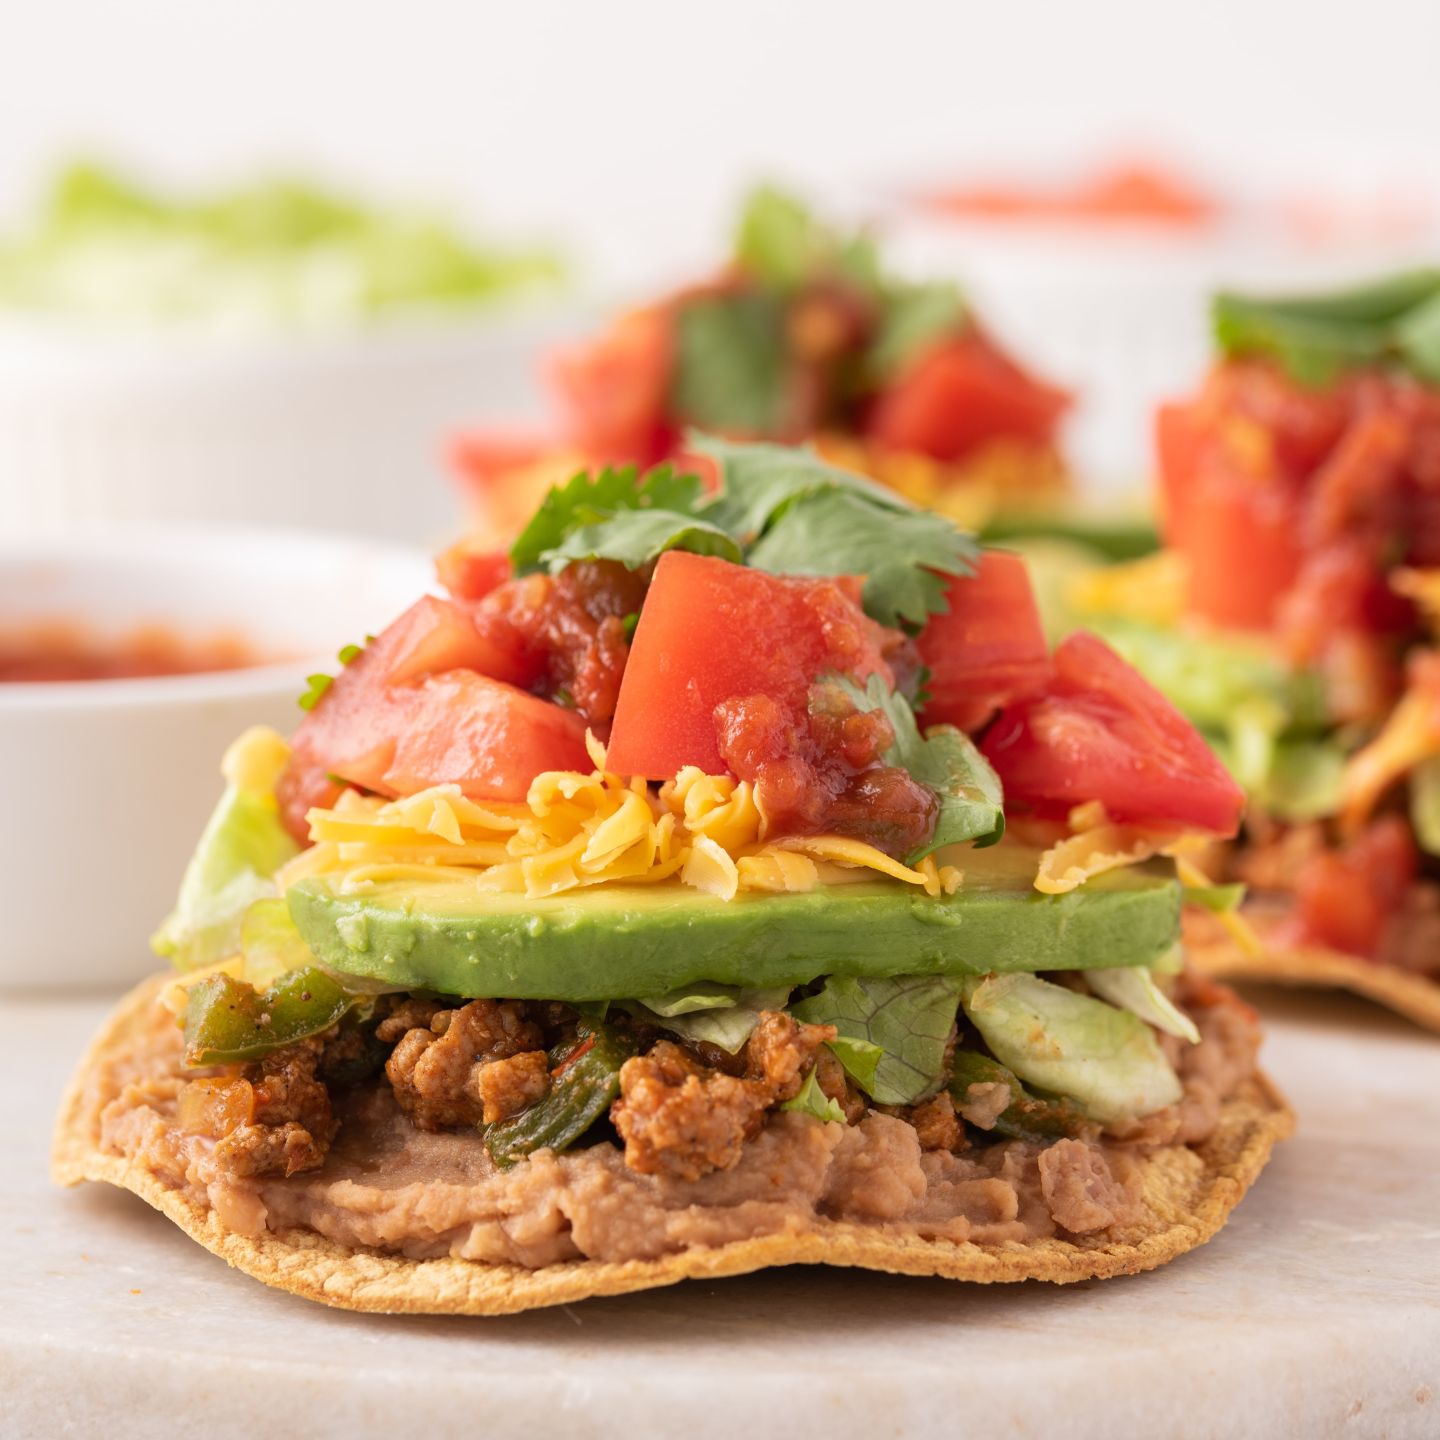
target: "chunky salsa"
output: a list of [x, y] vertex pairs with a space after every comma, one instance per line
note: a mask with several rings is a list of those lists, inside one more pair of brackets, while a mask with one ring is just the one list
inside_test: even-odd
[[76, 622], [54, 621], [0, 629], [0, 683], [55, 683], [143, 678], [234, 670], [262, 663], [250, 644], [236, 635], [218, 635], [204, 638], [187, 636], [165, 626], [148, 626], [118, 635], [104, 633]]
[[478, 434], [461, 437], [454, 451], [460, 471], [488, 509], [494, 530], [508, 537], [564, 465], [613, 461], [650, 465], [685, 453], [690, 428], [746, 439], [808, 440], [923, 503], [951, 509], [966, 521], [987, 518], [990, 508], [1054, 497], [1060, 486], [1059, 427], [1071, 401], [1066, 391], [1029, 373], [990, 335], [953, 283], [908, 281], [884, 273], [870, 237], [833, 232], [790, 197], [768, 189], [754, 194], [740, 219], [731, 261], [719, 274], [622, 316], [601, 337], [556, 355], [550, 373], [560, 408], [559, 435], [527, 444], [512, 436]]
[[1165, 557], [1141, 563], [1147, 574], [1174, 576], [1177, 605], [1169, 626], [1122, 617], [1109, 632], [1208, 732], [1252, 792], [1245, 839], [1231, 860], [1235, 876], [1288, 903], [1285, 938], [1436, 974], [1440, 959], [1436, 855], [1440, 853], [1440, 655], [1435, 646], [1440, 604], [1440, 345], [1432, 317], [1440, 311], [1440, 272], [1419, 271], [1335, 295], [1270, 300], [1228, 295], [1216, 300], [1216, 332], [1223, 354], [1194, 394], [1162, 406], [1156, 419]]

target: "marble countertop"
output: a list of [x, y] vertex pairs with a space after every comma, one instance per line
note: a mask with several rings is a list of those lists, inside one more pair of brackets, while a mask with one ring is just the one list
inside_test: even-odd
[[1267, 1068], [1293, 1100], [1302, 1122], [1223, 1232], [1212, 1243], [1152, 1274], [1065, 1287], [992, 1287], [798, 1268], [491, 1320], [389, 1318], [334, 1312], [261, 1287], [203, 1251], [135, 1197], [100, 1185], [60, 1193], [46, 1179], [49, 1121], [70, 1066], [106, 1007], [104, 1000], [0, 1001], [6, 1039], [0, 1058], [5, 1108], [0, 1117], [0, 1430], [6, 1437], [202, 1435], [208, 1440], [250, 1439], [274, 1425], [283, 1436], [527, 1436], [572, 1432], [595, 1438], [684, 1431], [688, 1439], [806, 1433], [835, 1439], [936, 1434], [1110, 1436], [1434, 1436], [1440, 1433], [1440, 1040], [1363, 1004], [1326, 996], [1267, 996]]

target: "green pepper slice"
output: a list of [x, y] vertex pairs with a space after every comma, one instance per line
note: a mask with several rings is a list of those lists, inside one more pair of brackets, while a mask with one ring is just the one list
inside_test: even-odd
[[184, 1023], [186, 1066], [198, 1066], [248, 1061], [328, 1029], [359, 1005], [372, 1005], [374, 996], [348, 991], [322, 969], [309, 967], [283, 975], [262, 993], [222, 972], [190, 987]]
[[620, 1067], [637, 1052], [634, 1042], [609, 1027], [582, 1023], [576, 1041], [557, 1046], [550, 1052], [551, 1086], [546, 1096], [516, 1116], [487, 1127], [484, 1140], [493, 1161], [502, 1168], [509, 1168], [542, 1146], [563, 1152], [604, 1116], [620, 1093]]
[[1066, 1099], [1045, 1099], [1027, 1091], [1016, 1075], [993, 1058], [973, 1051], [957, 1050], [953, 1058], [952, 1076], [949, 1087], [951, 1098], [959, 1105], [966, 1101], [969, 1085], [999, 1083], [1008, 1086], [1011, 1096], [1011, 1102], [995, 1121], [995, 1130], [1008, 1138], [1034, 1140], [1072, 1137], [1094, 1128], [1094, 1124], [1076, 1104]]

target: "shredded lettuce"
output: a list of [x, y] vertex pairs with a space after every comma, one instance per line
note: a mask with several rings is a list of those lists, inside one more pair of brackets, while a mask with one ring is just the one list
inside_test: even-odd
[[813, 1069], [799, 1091], [792, 1099], [781, 1104], [780, 1109], [808, 1114], [823, 1121], [843, 1123], [845, 1119], [844, 1111], [836, 1100], [826, 1095], [820, 1087]]
[[241, 327], [249, 325], [322, 326], [351, 323], [395, 310], [469, 307], [558, 278], [561, 269], [553, 257], [536, 251], [509, 251], [481, 245], [441, 218], [396, 207], [373, 208], [310, 183], [275, 177], [209, 196], [177, 198], [146, 189], [105, 167], [79, 162], [61, 173], [30, 232], [0, 244], [0, 305], [70, 314], [104, 322]]
[[[313, 966], [318, 962], [296, 927], [284, 898], [272, 896], [257, 899], [248, 906], [241, 917], [239, 947], [245, 963], [245, 978], [258, 989], [284, 973]], [[366, 988], [357, 981], [351, 981], [352, 988]]]
[[1160, 987], [1153, 971], [1143, 966], [1093, 968], [1085, 972], [1086, 982], [1095, 994], [1109, 1003], [1134, 1015], [1155, 1028], [1193, 1043], [1199, 1043], [1200, 1034], [1193, 1021], [1176, 1006]]
[[152, 948], [181, 969], [196, 968], [233, 955], [240, 947], [242, 921], [253, 902], [276, 894], [271, 875], [300, 848], [282, 826], [272, 790], [288, 755], [288, 748], [276, 733], [258, 726], [242, 735], [228, 750], [222, 765], [228, 781], [224, 793], [206, 825], [182, 879], [176, 906], [152, 938]]
[[1282, 740], [1276, 745], [1270, 769], [1257, 791], [1258, 797], [1271, 814], [1282, 820], [1297, 822], [1334, 815], [1340, 807], [1343, 776], [1347, 754], [1337, 739], [1325, 738], [1314, 740]]
[[1144, 1116], [1179, 1100], [1183, 1090], [1149, 1026], [1134, 1015], [1101, 1001], [1027, 974], [1016, 973], [964, 981], [963, 1004], [966, 1015], [985, 1040], [992, 1054], [1024, 1081], [1050, 1093], [1075, 1099], [1092, 1118], [1107, 1124]]
[[620, 1003], [639, 1019], [648, 1020], [686, 1039], [715, 1045], [731, 1054], [738, 1053], [756, 1026], [762, 1011], [784, 1009], [790, 993], [789, 987], [747, 989], [706, 982], [698, 983], [664, 995]]
[[1440, 856], [1440, 756], [1421, 761], [1410, 775], [1410, 813], [1417, 840], [1427, 854]]
[[943, 1082], [944, 1054], [955, 1024], [962, 982], [945, 976], [909, 976], [884, 979], [832, 976], [818, 993], [791, 1006], [791, 1014], [805, 1023], [834, 1025], [842, 1042], [863, 1042], [864, 1048], [837, 1042], [832, 1048], [856, 1084], [882, 1104], [912, 1104], [935, 1093]]
[[1094, 618], [1086, 623], [1141, 672], [1198, 726], [1228, 734], [1238, 715], [1246, 725], [1261, 727], [1276, 736], [1289, 729], [1314, 729], [1326, 723], [1323, 690], [1317, 673], [1292, 669], [1264, 646], [1236, 639], [1186, 633], [1142, 620], [1108, 616]]
[[925, 844], [904, 858], [911, 866], [943, 846], [973, 841], [977, 849], [997, 843], [1003, 836], [1005, 825], [1002, 788], [998, 776], [968, 736], [951, 726], [934, 726], [922, 739], [913, 711], [903, 696], [889, 690], [879, 676], [870, 676], [865, 689], [843, 678], [838, 682], [863, 710], [882, 710], [890, 722], [896, 738], [883, 757], [885, 763], [905, 768], [913, 778], [935, 791], [941, 803], [933, 835]]

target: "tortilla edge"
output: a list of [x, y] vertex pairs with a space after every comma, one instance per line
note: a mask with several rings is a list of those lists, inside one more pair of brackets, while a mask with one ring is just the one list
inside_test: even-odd
[[[173, 1221], [187, 1235], [237, 1269], [271, 1287], [337, 1308], [378, 1313], [494, 1316], [671, 1285], [686, 1279], [715, 1279], [791, 1264], [821, 1264], [990, 1284], [1031, 1279], [1063, 1284], [1151, 1270], [1204, 1243], [1217, 1233], [1263, 1169], [1276, 1143], [1293, 1133], [1294, 1117], [1283, 1097], [1262, 1072], [1223, 1106], [1220, 1130], [1198, 1151], [1204, 1167], [1186, 1199], [1201, 1200], [1193, 1212], [1169, 1202], [1166, 1223], [1137, 1241], [1093, 1245], [1053, 1239], [994, 1246], [895, 1235], [847, 1222], [825, 1222], [823, 1228], [779, 1233], [647, 1260], [617, 1262], [582, 1260], [536, 1270], [449, 1258], [419, 1261], [368, 1250], [353, 1250], [305, 1230], [252, 1238], [225, 1231], [214, 1215], [130, 1160], [101, 1153], [91, 1139], [86, 1099], [87, 1079], [96, 1063], [139, 1022], [168, 976], [142, 981], [107, 1019], [80, 1060], [62, 1099], [54, 1136], [51, 1178], [64, 1187], [95, 1180], [131, 1191]], [[1139, 1161], [1163, 1185], [1170, 1162], [1188, 1165], [1186, 1147], [1169, 1147]]]
[[1440, 1033], [1440, 982], [1393, 965], [1378, 963], [1324, 947], [1296, 946], [1266, 946], [1259, 954], [1249, 954], [1227, 937], [1214, 937], [1209, 934], [1185, 937], [1186, 954], [1195, 969], [1210, 978], [1299, 987], [1344, 989], [1381, 1005], [1424, 1028]]

